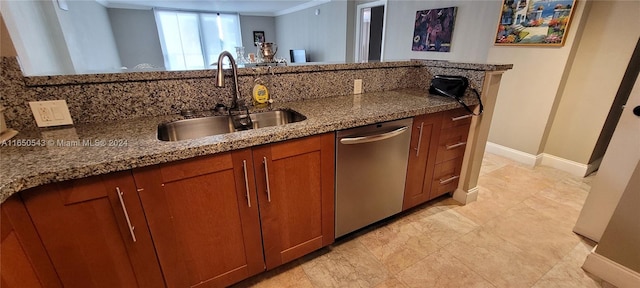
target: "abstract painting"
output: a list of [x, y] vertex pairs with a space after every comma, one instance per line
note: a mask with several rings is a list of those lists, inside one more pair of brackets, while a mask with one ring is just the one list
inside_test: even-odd
[[453, 32], [457, 7], [449, 7], [447, 8], [434, 9], [418, 11], [416, 13], [412, 51], [418, 51], [450, 52], [452, 35]]

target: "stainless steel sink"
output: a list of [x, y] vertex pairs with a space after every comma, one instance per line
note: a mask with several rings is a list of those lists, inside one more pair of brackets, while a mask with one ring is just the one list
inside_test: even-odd
[[[194, 139], [203, 137], [229, 133], [237, 131], [234, 126], [230, 116], [212, 116], [199, 118], [180, 120], [158, 125], [158, 139], [164, 141], [176, 141], [190, 139]], [[282, 125], [302, 121], [306, 119], [304, 115], [292, 110], [276, 110], [267, 112], [253, 113], [249, 114], [253, 124], [252, 129]]]
[[272, 111], [256, 113], [251, 113], [250, 117], [253, 123], [253, 129], [261, 128], [266, 127], [283, 125], [285, 124], [299, 122], [307, 119], [305, 116], [295, 111], [291, 110], [276, 110]]

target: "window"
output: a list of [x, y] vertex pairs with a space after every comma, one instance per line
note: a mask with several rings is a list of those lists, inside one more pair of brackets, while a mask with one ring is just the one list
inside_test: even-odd
[[219, 54], [223, 51], [233, 52], [237, 46], [242, 46], [241, 41], [239, 18], [237, 14], [206, 13], [179, 11], [156, 10], [155, 13], [159, 36], [164, 57], [165, 66], [167, 70], [182, 70], [210, 68], [210, 65], [216, 61]]

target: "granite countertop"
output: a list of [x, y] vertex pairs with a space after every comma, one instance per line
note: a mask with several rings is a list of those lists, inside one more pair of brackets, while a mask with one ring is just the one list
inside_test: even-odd
[[[67, 128], [45, 129], [34, 131], [23, 131], [0, 148], [0, 166], [4, 168], [0, 172], [0, 203], [16, 192], [49, 183], [108, 173], [238, 149], [386, 121], [404, 118], [458, 108], [458, 103], [445, 97], [431, 96], [425, 91], [414, 89], [409, 89], [291, 102], [272, 104], [271, 109], [292, 109], [306, 116], [307, 120], [280, 126], [263, 128], [201, 138], [197, 139], [168, 142], [157, 140], [157, 125], [163, 122], [180, 119], [179, 115], [139, 118], [116, 122], [75, 125]], [[469, 98], [467, 102], [471, 104], [477, 104], [477, 100]]]

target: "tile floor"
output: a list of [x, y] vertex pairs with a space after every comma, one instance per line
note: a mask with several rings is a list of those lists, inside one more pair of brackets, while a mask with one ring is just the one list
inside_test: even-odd
[[507, 159], [486, 153], [481, 170], [478, 201], [462, 206], [445, 196], [338, 240], [335, 244], [278, 268], [241, 282], [233, 287], [477, 287], [594, 287], [610, 286], [580, 268], [594, 243], [573, 233], [572, 229], [588, 193], [592, 176], [583, 179], [573, 177], [562, 171], [546, 167], [527, 168]]

